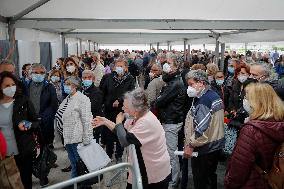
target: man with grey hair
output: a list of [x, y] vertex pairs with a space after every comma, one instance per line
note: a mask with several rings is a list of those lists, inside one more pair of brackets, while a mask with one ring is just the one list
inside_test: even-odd
[[2, 60], [0, 63], [0, 73], [5, 72], [3, 71], [7, 71], [15, 75], [16, 71], [15, 65], [14, 65], [12, 61], [6, 60]]
[[273, 87], [275, 91], [282, 100], [284, 100], [284, 87], [278, 79], [278, 75], [273, 68], [272, 68], [266, 63], [254, 63], [256, 64], [252, 64], [250, 68], [250, 76], [248, 82], [262, 82], [267, 83]]
[[206, 72], [199, 70], [193, 70], [186, 75], [186, 79], [188, 86], [187, 95], [193, 99], [192, 105], [186, 117], [184, 130], [185, 134], [184, 158], [188, 158], [192, 156], [192, 151], [198, 152], [198, 157], [191, 157], [191, 163], [194, 185], [194, 189], [217, 188], [217, 178], [216, 171], [220, 154], [221, 154], [225, 142], [224, 137], [224, 106], [222, 100], [217, 93], [211, 90]]
[[[94, 72], [90, 70], [84, 70], [82, 74], [82, 93], [87, 96], [90, 100], [91, 104], [91, 109], [93, 117], [99, 116], [103, 116], [103, 94], [101, 90], [97, 87], [95, 86], [95, 82], [96, 80]], [[101, 133], [101, 128], [99, 127], [100, 128], [95, 128], [93, 134], [98, 143]]]
[[[37, 114], [38, 114], [41, 119], [40, 124], [40, 130], [39, 141], [40, 145], [41, 153], [45, 146], [52, 146], [54, 138], [54, 122], [55, 114], [57, 110], [58, 106], [58, 102], [55, 87], [45, 79], [46, 74], [46, 70], [43, 65], [38, 63], [33, 63], [32, 68], [31, 76], [32, 80], [27, 87], [26, 91], [29, 98], [33, 104]], [[45, 187], [48, 183], [47, 175], [40, 175], [40, 185]]]

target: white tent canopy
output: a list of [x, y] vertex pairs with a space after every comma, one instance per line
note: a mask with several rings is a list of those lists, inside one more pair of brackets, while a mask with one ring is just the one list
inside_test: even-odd
[[[112, 0], [108, 1], [88, 0], [81, 1], [73, 0], [0, 0], [0, 20], [4, 22], [12, 21], [11, 23], [15, 22], [15, 27], [41, 30], [59, 34], [63, 34], [70, 38], [75, 38], [92, 41], [101, 44], [153, 44], [157, 43], [170, 44], [182, 43], [186, 39], [188, 43], [215, 43], [217, 38], [222, 42], [245, 42], [268, 41], [283, 41], [284, 37], [283, 33], [284, 29], [284, 15], [280, 14], [284, 6], [284, 1], [274, 0], [269, 1], [265, 0], [242, 0], [236, 1], [228, 0], [200, 1], [190, 0], [168, 1], [158, 0], [147, 2], [135, 0], [124, 0], [120, 1]], [[25, 35], [18, 31], [16, 37], [20, 40], [19, 36]]]

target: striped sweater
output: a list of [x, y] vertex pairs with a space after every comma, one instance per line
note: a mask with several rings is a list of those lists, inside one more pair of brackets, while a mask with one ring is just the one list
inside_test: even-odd
[[88, 97], [78, 91], [73, 96], [69, 97], [69, 96], [64, 99], [59, 108], [60, 111], [64, 107], [68, 99], [68, 104], [64, 111], [62, 115], [62, 120], [63, 126], [62, 124], [63, 131], [64, 145], [68, 144], [79, 143], [83, 142], [85, 144], [89, 144], [91, 141], [93, 137], [93, 129], [91, 125], [92, 118], [93, 118], [91, 110], [91, 103]]
[[190, 145], [194, 147], [194, 151], [198, 152], [200, 155], [209, 153], [223, 148], [225, 140], [224, 139], [224, 106], [222, 100], [217, 93], [208, 88], [204, 89], [199, 97], [194, 99], [192, 106], [187, 115], [185, 122], [185, 145]]

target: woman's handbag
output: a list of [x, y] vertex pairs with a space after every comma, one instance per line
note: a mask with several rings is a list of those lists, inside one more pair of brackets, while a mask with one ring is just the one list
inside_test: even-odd
[[15, 161], [14, 156], [11, 156], [3, 159], [0, 153], [0, 188], [3, 189], [24, 189], [24, 187], [22, 183], [19, 171]]
[[110, 158], [109, 157], [103, 149], [97, 142], [96, 144], [96, 140], [93, 139], [90, 144], [85, 146], [83, 145], [78, 145], [77, 149], [80, 157], [86, 166], [89, 172], [97, 171], [98, 170], [104, 167], [110, 162]]
[[225, 123], [225, 146], [223, 150], [224, 153], [228, 155], [231, 155], [236, 144], [237, 140], [238, 133], [237, 129], [233, 127], [228, 127]]
[[48, 146], [44, 146], [42, 151], [40, 155], [34, 160], [33, 165], [33, 175], [37, 178], [45, 177], [49, 175], [50, 170], [56, 161], [57, 160], [57, 156]]

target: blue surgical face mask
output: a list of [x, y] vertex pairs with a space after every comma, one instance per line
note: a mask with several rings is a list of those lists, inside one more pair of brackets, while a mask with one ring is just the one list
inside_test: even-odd
[[90, 87], [92, 85], [93, 81], [91, 80], [83, 80], [82, 83], [83, 86], [86, 87]]
[[51, 81], [54, 83], [60, 81], [60, 78], [57, 76], [51, 76]]
[[70, 94], [72, 93], [72, 89], [71, 86], [67, 85], [64, 85], [64, 92], [69, 95]]
[[222, 85], [224, 82], [224, 80], [215, 80], [217, 85]]
[[40, 83], [44, 81], [45, 76], [41, 74], [32, 74], [32, 81], [38, 83]]
[[234, 67], [228, 67], [228, 72], [232, 74], [234, 74]]

